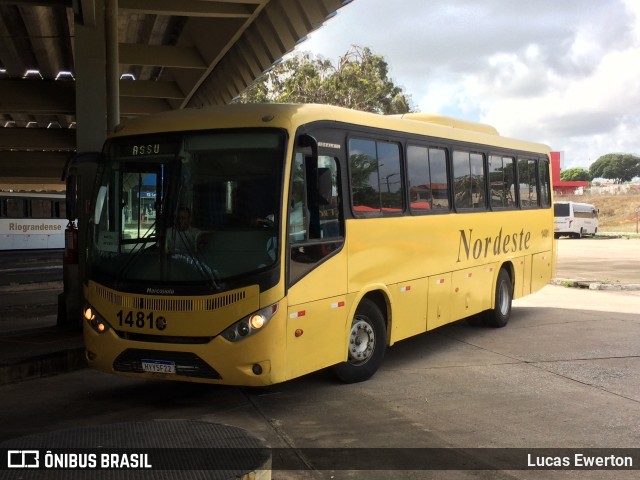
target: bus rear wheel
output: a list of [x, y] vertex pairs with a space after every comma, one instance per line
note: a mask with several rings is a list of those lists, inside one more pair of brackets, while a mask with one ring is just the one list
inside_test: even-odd
[[352, 321], [348, 341], [348, 357], [346, 362], [336, 365], [334, 371], [337, 377], [344, 383], [355, 383], [367, 380], [373, 376], [383, 362], [386, 346], [386, 329], [384, 317], [378, 306], [372, 300], [364, 298], [358, 307]]
[[489, 327], [500, 328], [506, 326], [509, 320], [511, 311], [513, 295], [513, 288], [510, 276], [504, 268], [501, 268], [496, 283], [494, 307], [482, 313], [483, 324]]

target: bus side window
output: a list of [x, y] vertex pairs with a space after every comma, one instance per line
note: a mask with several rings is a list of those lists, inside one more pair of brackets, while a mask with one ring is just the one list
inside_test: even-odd
[[457, 209], [468, 209], [483, 210], [486, 208], [485, 197], [485, 190], [484, 155], [480, 153], [469, 152], [467, 151], [455, 150], [453, 154], [453, 161], [455, 197], [455, 205]]
[[550, 182], [549, 173], [549, 162], [546, 158], [539, 161], [540, 190], [540, 203], [543, 208], [547, 208], [551, 206]]
[[6, 205], [6, 218], [29, 218], [28, 213], [28, 207], [27, 200], [20, 198], [8, 198]]
[[532, 159], [520, 158], [518, 162], [519, 188], [521, 207], [526, 208], [534, 208], [538, 206], [538, 177], [536, 167], [537, 162]]

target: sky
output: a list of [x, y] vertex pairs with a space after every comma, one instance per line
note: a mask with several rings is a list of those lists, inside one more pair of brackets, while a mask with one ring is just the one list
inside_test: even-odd
[[414, 110], [426, 113], [435, 113], [491, 124], [503, 135], [548, 144], [553, 150], [565, 152], [563, 168], [587, 167], [601, 156], [610, 153], [629, 153], [640, 156], [640, 0], [456, 0], [438, 1], [416, 0], [353, 0], [297, 47], [295, 52], [308, 52], [336, 62], [353, 45], [369, 47], [374, 54], [383, 56], [389, 65], [391, 79], [411, 97]]

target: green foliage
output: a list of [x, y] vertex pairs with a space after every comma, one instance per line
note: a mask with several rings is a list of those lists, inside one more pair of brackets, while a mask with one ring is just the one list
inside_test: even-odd
[[588, 170], [578, 167], [565, 170], [560, 173], [560, 179], [563, 181], [591, 181], [592, 178]]
[[632, 180], [635, 176], [640, 176], [640, 157], [631, 154], [615, 153], [603, 155], [599, 158], [590, 166], [589, 171], [593, 178], [604, 178], [613, 180], [617, 183], [627, 182]]
[[241, 94], [235, 101], [241, 103], [315, 103], [335, 105], [365, 111], [384, 114], [395, 114], [411, 112], [410, 99], [388, 76], [389, 72], [388, 64], [382, 56], [374, 55], [369, 48], [354, 46], [340, 59], [337, 66], [322, 58], [314, 58], [308, 53], [298, 55], [276, 65], [267, 73]]

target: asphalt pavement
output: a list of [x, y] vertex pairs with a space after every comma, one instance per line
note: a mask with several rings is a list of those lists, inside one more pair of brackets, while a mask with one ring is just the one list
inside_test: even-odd
[[[253, 389], [137, 380], [98, 373], [58, 357], [57, 364], [46, 370], [42, 361], [47, 355], [39, 350], [40, 372], [34, 365], [33, 356], [23, 377], [0, 382], [0, 443], [26, 435], [125, 422], [142, 422], [160, 419], [185, 419], [237, 426], [263, 439], [269, 446], [293, 454], [302, 465], [299, 472], [273, 471], [273, 478], [461, 479], [636, 479], [638, 466], [633, 470], [548, 470], [520, 468], [505, 471], [497, 458], [481, 458], [487, 452], [534, 453], [540, 448], [600, 449], [609, 453], [640, 445], [640, 293], [623, 287], [640, 283], [640, 240], [584, 238], [579, 240], [559, 239], [556, 277], [584, 282], [587, 288], [571, 288], [551, 284], [535, 294], [515, 301], [510, 325], [501, 329], [483, 329], [458, 322], [401, 342], [390, 348], [380, 371], [367, 383], [340, 385], [327, 370], [267, 388]], [[351, 464], [348, 458], [329, 471], [317, 455], [335, 450], [344, 454], [371, 456], [390, 448], [402, 455], [414, 448], [444, 448], [473, 465], [483, 462], [489, 467], [471, 470], [426, 472], [409, 470], [410, 461], [396, 470], [345, 470]], [[81, 351], [80, 335], [51, 326], [30, 331], [14, 330], [2, 333], [0, 347], [5, 358], [11, 349], [31, 355], [36, 347], [53, 352]], [[592, 285], [611, 285], [609, 290], [588, 289]], [[15, 292], [4, 293], [0, 295], [18, 298]]]

